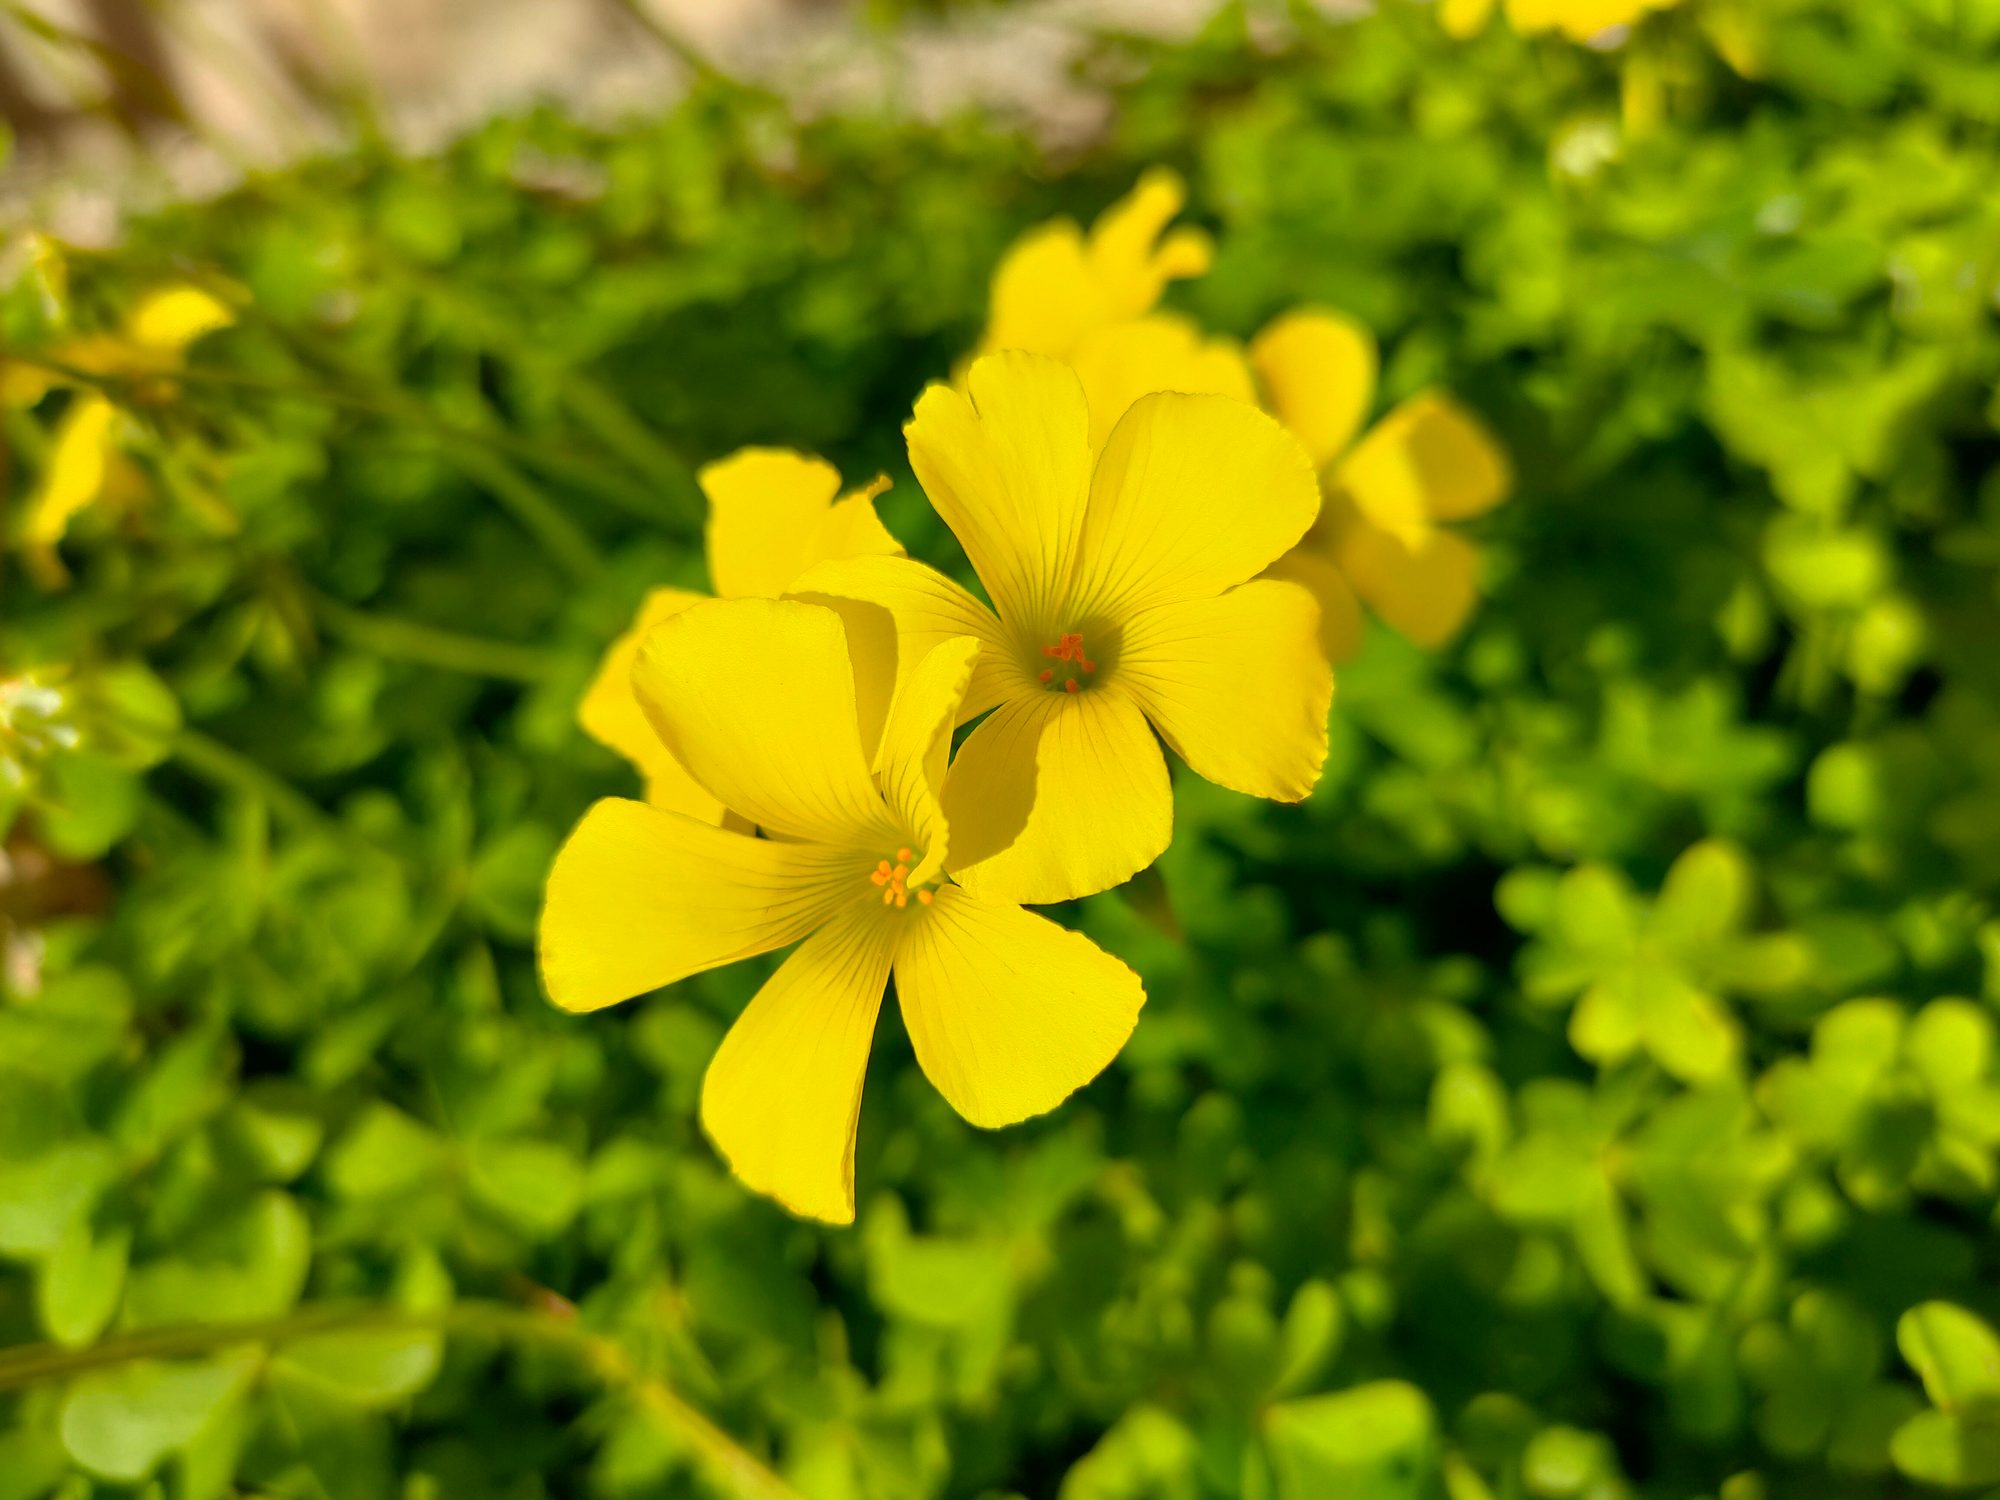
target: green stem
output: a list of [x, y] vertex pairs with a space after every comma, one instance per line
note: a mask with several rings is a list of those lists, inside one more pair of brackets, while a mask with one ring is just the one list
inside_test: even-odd
[[313, 832], [349, 837], [346, 829], [332, 818], [325, 809], [259, 763], [198, 730], [182, 728], [172, 742], [172, 756], [200, 777], [224, 789], [243, 793], [265, 802], [278, 817]]
[[[563, 511], [489, 445], [476, 438], [442, 438], [442, 451], [466, 478], [483, 488], [527, 531], [539, 541], [554, 562], [578, 582], [587, 582], [603, 570], [603, 562], [589, 536]], [[269, 321], [264, 325], [309, 367], [331, 372], [344, 386], [366, 378], [340, 350], [324, 347], [295, 330]], [[432, 416], [422, 402], [398, 390], [382, 400], [385, 411], [404, 419], [428, 419]]]
[[672, 520], [688, 534], [697, 533], [707, 510], [687, 463], [634, 414], [628, 405], [600, 383], [578, 370], [567, 370], [560, 377], [561, 396], [572, 415], [600, 441], [634, 469], [665, 489]]
[[526, 683], [543, 682], [558, 670], [561, 659], [557, 654], [521, 645], [458, 633], [418, 622], [379, 615], [345, 605], [323, 595], [313, 595], [312, 608], [329, 633], [376, 655], [465, 674]]
[[281, 1345], [332, 1332], [407, 1331], [479, 1336], [568, 1350], [606, 1386], [622, 1392], [679, 1439], [726, 1492], [743, 1500], [801, 1500], [796, 1491], [714, 1422], [655, 1377], [643, 1373], [620, 1344], [582, 1327], [573, 1317], [500, 1303], [471, 1301], [432, 1313], [375, 1305], [321, 1306], [274, 1319], [173, 1327], [126, 1335], [79, 1349], [47, 1344], [0, 1350], [0, 1391], [23, 1389], [144, 1360], [197, 1357], [244, 1345]]
[[459, 442], [447, 443], [446, 454], [465, 477], [487, 491], [517, 522], [546, 548], [552, 560], [576, 581], [587, 582], [603, 571], [603, 560], [587, 534], [537, 487], [503, 458], [490, 451]]
[[[375, 394], [302, 381], [280, 379], [210, 366], [190, 365], [174, 371], [171, 380], [180, 384], [242, 390], [280, 399], [323, 404], [358, 411], [419, 432], [438, 441], [477, 445], [507, 454], [586, 491], [636, 517], [650, 522], [673, 524], [681, 518], [650, 487], [584, 458], [499, 430], [469, 427], [444, 421], [419, 402], [389, 400]], [[138, 382], [138, 378], [83, 370], [43, 356], [9, 354], [9, 361], [49, 372], [68, 383], [98, 389], [116, 398]]]
[[609, 451], [664, 495], [648, 490], [654, 501], [644, 518], [679, 527], [690, 534], [698, 531], [707, 510], [687, 462], [640, 418], [618, 394], [583, 370], [559, 362], [522, 338], [511, 320], [446, 278], [387, 259], [381, 265], [382, 274], [395, 277], [409, 290], [451, 309], [475, 337], [499, 357], [531, 370], [555, 386], [567, 411]]
[[[662, 497], [653, 487], [601, 466], [588, 459], [535, 446], [524, 452], [518, 443], [513, 446], [518, 456], [546, 473], [569, 482], [649, 524], [694, 531], [685, 521], [687, 506]], [[481, 440], [476, 432], [462, 435], [474, 441]], [[686, 470], [682, 468], [685, 484], [691, 491], [691, 480], [685, 480]]]
[[664, 21], [651, 6], [644, 4], [642, 0], [611, 0], [615, 6], [698, 79], [709, 84], [734, 84], [734, 80], [720, 70], [677, 30]]

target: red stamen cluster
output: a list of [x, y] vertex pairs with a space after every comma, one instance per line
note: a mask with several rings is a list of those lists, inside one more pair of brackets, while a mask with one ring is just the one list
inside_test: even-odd
[[[1043, 646], [1042, 652], [1044, 656], [1060, 662], [1072, 663], [1086, 675], [1096, 672], [1097, 664], [1086, 658], [1083, 648], [1083, 636], [1079, 633], [1063, 633], [1055, 646]], [[1065, 676], [1064, 690], [1072, 695], [1078, 691], [1079, 684], [1075, 676]], [[1046, 668], [1039, 675], [1039, 680], [1045, 684], [1051, 683], [1056, 675], [1055, 668]]]

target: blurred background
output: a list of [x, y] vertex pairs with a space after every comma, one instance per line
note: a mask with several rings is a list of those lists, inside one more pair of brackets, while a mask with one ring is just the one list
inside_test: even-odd
[[593, 120], [661, 106], [710, 66], [781, 92], [800, 112], [882, 105], [929, 118], [977, 102], [1034, 122], [1042, 134], [1077, 141], [1105, 125], [1105, 99], [1072, 73], [1088, 38], [1109, 27], [1164, 36], [1190, 36], [1215, 8], [1204, 0], [869, 0], [496, 0], [493, 4], [336, 0], [260, 5], [237, 0], [15, 0], [0, 17], [0, 110], [15, 145], [0, 190], [6, 212], [20, 218], [27, 203], [74, 235], [109, 233], [108, 199], [214, 190], [249, 170], [325, 148], [353, 129], [380, 131], [410, 149], [434, 148], [488, 115], [550, 100]]
[[[2000, 1490], [2000, 0], [873, 0], [0, 0], [0, 1500], [1214, 1500], [1893, 1500]], [[640, 783], [577, 723], [584, 689], [651, 589], [710, 587], [697, 471], [746, 443], [822, 453], [851, 484], [887, 473], [881, 516], [916, 558], [970, 576], [909, 470], [900, 424], [981, 338], [1009, 247], [1051, 220], [1090, 226], [1160, 169], [1214, 255], [1160, 304], [1207, 335], [1244, 344], [1301, 307], [1351, 320], [1363, 423], [1321, 476], [1331, 512], [1356, 488], [1355, 461], [1448, 397], [1508, 455], [1506, 493], [1455, 506], [1454, 460], [1417, 465], [1398, 534], [1453, 570], [1327, 560], [1358, 597], [1314, 795], [1275, 807], [1177, 773], [1175, 841], [1151, 878], [1054, 913], [1141, 972], [1150, 998], [1126, 1053], [1055, 1113], [999, 1133], [968, 1127], [925, 1080], [890, 1005], [862, 1100], [854, 1228], [801, 1223], [731, 1179], [696, 1123], [702, 1071], [771, 963], [735, 965], [589, 1017], [556, 1012], [536, 975], [533, 937], [550, 860], [587, 805]]]

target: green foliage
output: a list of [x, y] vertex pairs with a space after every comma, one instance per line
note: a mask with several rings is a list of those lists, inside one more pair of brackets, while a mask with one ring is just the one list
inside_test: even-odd
[[1439, 1481], [1439, 1446], [1436, 1416], [1423, 1392], [1402, 1382], [1380, 1381], [1341, 1392], [1274, 1404], [1263, 1419], [1277, 1495], [1293, 1500], [1328, 1494], [1366, 1494], [1388, 1500], [1415, 1500], [1435, 1492]]
[[1810, 956], [1784, 937], [1742, 934], [1752, 895], [1752, 870], [1740, 852], [1718, 841], [1689, 848], [1671, 867], [1655, 903], [1641, 903], [1615, 868], [1595, 864], [1576, 867], [1557, 879], [1537, 869], [1516, 870], [1499, 887], [1499, 907], [1514, 925], [1542, 936], [1518, 960], [1524, 991], [1530, 998], [1570, 1006], [1569, 1039], [1579, 1054], [1601, 1065], [1614, 1065], [1642, 1052], [1675, 1077], [1694, 1084], [1734, 1072], [1741, 1052], [1741, 1033], [1723, 998], [1724, 992], [1765, 991], [1791, 986], [1809, 968]]
[[1946, 1302], [1930, 1302], [1911, 1309], [1898, 1323], [1897, 1341], [1906, 1359], [1919, 1375], [1934, 1408], [1914, 1414], [1894, 1433], [1892, 1451], [1898, 1470], [1917, 1481], [1956, 1489], [2000, 1482], [2000, 1337], [1976, 1315]]
[[[66, 295], [32, 267], [0, 299], [10, 355], [113, 327], [141, 291], [192, 279], [236, 308], [169, 390], [120, 388], [135, 492], [76, 518], [58, 591], [6, 560], [0, 611], [0, 1497], [765, 1496], [1107, 1500], [1830, 1500], [2000, 1485], [2000, 1345], [1991, 1331], [2000, 987], [1999, 176], [2000, 10], [1931, 0], [1688, 0], [1606, 50], [1492, 31], [1453, 45], [1425, 6], [1386, 3], [1363, 20], [1224, 16], [1184, 46], [1107, 37], [1095, 60], [1118, 85], [1109, 138], [1059, 171], [993, 120], [809, 122], [726, 83], [614, 131], [538, 113], [499, 121], [422, 161], [366, 145], [140, 221], [115, 253], [72, 257]], [[852, 1233], [801, 1226], [732, 1183], [694, 1124], [702, 1069], [761, 975], [746, 965], [589, 1018], [548, 1006], [531, 955], [540, 884], [561, 831], [630, 776], [575, 727], [577, 696], [649, 587], [701, 582], [695, 466], [751, 441], [822, 451], [851, 478], [890, 471], [885, 518], [923, 556], [949, 545], [903, 465], [898, 424], [977, 334], [990, 269], [1012, 235], [1057, 211], [1090, 216], [1157, 160], [1183, 169], [1218, 263], [1174, 298], [1238, 336], [1302, 301], [1349, 309], [1383, 339], [1385, 400], [1442, 382], [1488, 418], [1516, 458], [1519, 494], [1474, 524], [1488, 596], [1462, 641], [1427, 655], [1378, 628], [1341, 678], [1324, 781], [1302, 808], [1268, 807], [1183, 777], [1174, 846], [1140, 901], [1097, 897], [1067, 915], [1144, 974], [1150, 1003], [1112, 1072], [1050, 1117], [998, 1134], [972, 1130], [928, 1087], [892, 1019], [870, 1063]], [[33, 485], [70, 391], [3, 410], [11, 498]], [[1629, 68], [1665, 101], [1657, 122], [1621, 110]]]
[[1838, 1006], [1815, 1024], [1810, 1057], [1784, 1059], [1763, 1080], [1766, 1107], [1800, 1142], [1831, 1156], [1843, 1190], [1864, 1208], [1896, 1208], [1917, 1191], [1978, 1202], [1996, 1187], [1995, 1147], [2000, 1145], [2000, 1081], [1994, 1078], [1994, 1022], [1988, 1010], [1965, 1000], [1936, 1000], [1908, 1019], [1893, 1001], [1859, 1000]]

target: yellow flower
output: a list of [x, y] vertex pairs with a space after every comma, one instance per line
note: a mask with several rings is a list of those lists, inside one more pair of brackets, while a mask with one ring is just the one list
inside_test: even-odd
[[711, 968], [798, 943], [730, 1030], [706, 1073], [700, 1109], [703, 1126], [741, 1180], [797, 1213], [842, 1224], [854, 1218], [854, 1143], [867, 1056], [889, 975], [922, 1069], [955, 1108], [974, 1125], [996, 1128], [1051, 1109], [1105, 1068], [1129, 1037], [1145, 997], [1136, 974], [1078, 934], [950, 883], [948, 742], [979, 646], [970, 638], [941, 641], [904, 675], [893, 702], [872, 732], [862, 718], [848, 638], [836, 613], [801, 602], [746, 599], [691, 607], [647, 636], [634, 675], [638, 693], [682, 766], [716, 800], [774, 836], [760, 839], [627, 799], [593, 805], [555, 859], [539, 936], [542, 972], [553, 1000], [570, 1011], [591, 1011]]
[[[36, 405], [54, 386], [73, 383], [66, 371], [133, 380], [161, 377], [152, 391], [141, 385], [135, 390], [142, 398], [171, 389], [170, 376], [183, 367], [186, 349], [204, 335], [234, 322], [228, 307], [210, 294], [194, 286], [169, 286], [145, 295], [132, 309], [120, 334], [85, 336], [57, 346], [45, 355], [53, 368], [26, 361], [0, 362], [0, 403], [20, 408]], [[78, 512], [100, 500], [144, 489], [120, 450], [121, 407], [108, 395], [93, 389], [78, 392], [56, 424], [37, 488], [26, 504], [21, 538], [30, 558], [47, 581], [59, 583], [66, 575], [54, 550]]]
[[992, 607], [937, 571], [903, 558], [826, 563], [798, 582], [794, 593], [842, 607], [854, 632], [895, 632], [906, 663], [949, 637], [974, 636], [983, 648], [959, 719], [988, 715], [959, 750], [945, 807], [955, 830], [954, 875], [987, 899], [1055, 903], [1112, 887], [1151, 863], [1169, 843], [1173, 803], [1156, 731], [1197, 774], [1250, 795], [1297, 801], [1312, 789], [1324, 758], [1332, 677], [1316, 640], [1317, 609], [1306, 590], [1256, 575], [1296, 543], [1314, 520], [1320, 497], [1299, 442], [1253, 406], [1214, 396], [1156, 392], [1137, 399], [1095, 452], [1084, 390], [1071, 367], [1039, 355], [1011, 351], [975, 361], [963, 391], [933, 384], [905, 428], [912, 466], [933, 505], [961, 541]]
[[1483, 424], [1448, 395], [1431, 389], [1408, 398], [1354, 442], [1374, 395], [1377, 359], [1373, 338], [1357, 322], [1332, 312], [1308, 309], [1280, 316], [1252, 341], [1250, 359], [1268, 408], [1302, 438], [1323, 478], [1327, 502], [1313, 533], [1276, 571], [1309, 584], [1322, 600], [1324, 642], [1338, 660], [1358, 645], [1358, 616], [1348, 596], [1349, 588], [1390, 626], [1421, 646], [1439, 647], [1459, 632], [1478, 599], [1478, 552], [1448, 525], [1483, 513], [1506, 499], [1514, 483], [1507, 455]]
[[[1320, 602], [1322, 644], [1332, 662], [1348, 660], [1360, 647], [1363, 599], [1390, 625], [1421, 645], [1439, 646], [1459, 631], [1478, 597], [1478, 559], [1473, 547], [1442, 524], [1476, 515], [1504, 500], [1513, 483], [1505, 454], [1478, 421], [1443, 393], [1423, 392], [1404, 403], [1355, 444], [1375, 395], [1378, 354], [1368, 330], [1338, 314], [1305, 309], [1274, 320], [1245, 351], [1233, 340], [1211, 337], [1186, 316], [1153, 310], [1169, 277], [1201, 275], [1210, 259], [1208, 242], [1192, 230], [1178, 230], [1153, 247], [1184, 199], [1178, 178], [1157, 169], [1100, 219], [1088, 242], [1066, 220], [1043, 226], [1017, 241], [996, 275], [985, 349], [1016, 348], [1055, 356], [1073, 365], [1088, 397], [1090, 447], [1100, 450], [1124, 413], [1144, 394], [1161, 391], [1217, 395], [1260, 404], [1292, 429], [1322, 473], [1327, 499], [1310, 538], [1268, 569], [1268, 576], [1303, 583]], [[1448, 20], [1464, 8], [1447, 0]]]
[[1213, 259], [1208, 236], [1191, 227], [1166, 228], [1184, 204], [1185, 192], [1178, 176], [1158, 167], [1144, 174], [1130, 194], [1102, 213], [1087, 235], [1066, 218], [1040, 225], [1017, 240], [1000, 262], [991, 286], [988, 325], [977, 352], [1015, 349], [1067, 357], [1092, 330], [1137, 317], [1153, 309], [1169, 280], [1204, 274]]
[[[1504, 0], [1508, 22], [1523, 34], [1559, 29], [1578, 42], [1589, 42], [1616, 28], [1635, 24], [1652, 11], [1672, 8], [1679, 0]], [[1500, 7], [1500, 0], [1440, 0], [1440, 20], [1447, 31], [1456, 37], [1469, 37], [1484, 29], [1496, 9]]]
[[1320, 601], [1322, 642], [1331, 661], [1345, 661], [1359, 648], [1363, 600], [1391, 626], [1422, 646], [1439, 646], [1459, 631], [1477, 599], [1478, 559], [1473, 547], [1445, 526], [1481, 513], [1504, 500], [1513, 483], [1505, 454], [1479, 421], [1442, 392], [1424, 391], [1401, 404], [1356, 442], [1374, 399], [1378, 361], [1372, 335], [1355, 321], [1332, 312], [1306, 308], [1279, 317], [1258, 334], [1245, 355], [1232, 341], [1208, 338], [1184, 318], [1160, 313], [1097, 331], [1083, 342], [1073, 358], [1089, 399], [1092, 433], [1107, 432], [1141, 390], [1165, 389], [1231, 395], [1258, 401], [1300, 439], [1322, 477], [1326, 502], [1307, 540], [1270, 568], [1269, 575], [1303, 582]]
[[[881, 524], [872, 500], [889, 486], [886, 477], [841, 497], [839, 474], [824, 461], [785, 450], [746, 448], [703, 469], [697, 479], [709, 502], [706, 543], [710, 580], [718, 597], [776, 597], [800, 574], [821, 560], [866, 555], [900, 555], [903, 549]], [[586, 732], [633, 763], [646, 779], [647, 799], [655, 805], [719, 824], [725, 809], [685, 772], [654, 731], [632, 687], [632, 671], [643, 641], [654, 627], [709, 596], [668, 586], [649, 593], [631, 627], [608, 650], [579, 707], [579, 719]]]
[[86, 335], [63, 342], [43, 354], [50, 367], [28, 360], [0, 361], [0, 403], [21, 408], [35, 405], [53, 386], [71, 383], [64, 371], [125, 378], [169, 375], [183, 366], [186, 350], [202, 336], [233, 324], [233, 315], [227, 306], [207, 291], [189, 284], [159, 288], [143, 296], [129, 312], [120, 333]]

